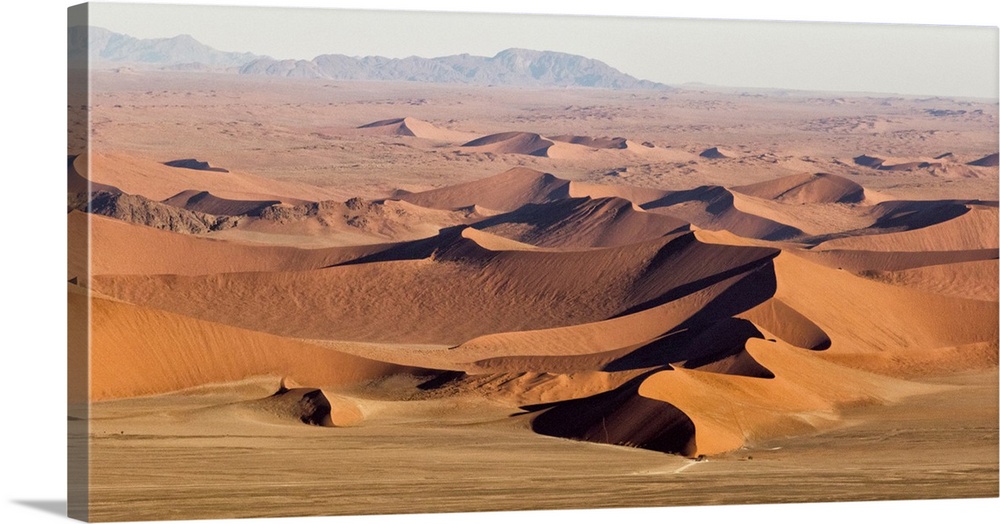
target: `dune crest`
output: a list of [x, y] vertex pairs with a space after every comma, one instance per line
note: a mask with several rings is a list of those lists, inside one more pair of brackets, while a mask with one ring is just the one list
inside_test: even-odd
[[794, 175], [750, 185], [734, 187], [733, 191], [757, 197], [798, 204], [843, 203], [859, 203], [866, 200], [865, 190], [861, 185], [840, 176], [822, 173]]
[[368, 133], [391, 136], [407, 136], [443, 142], [455, 142], [468, 140], [472, 134], [439, 127], [425, 121], [410, 117], [403, 117], [376, 121], [359, 126], [358, 129], [363, 130]]

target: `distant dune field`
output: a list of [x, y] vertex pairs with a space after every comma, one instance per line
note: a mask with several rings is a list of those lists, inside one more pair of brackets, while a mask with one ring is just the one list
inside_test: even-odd
[[[96, 143], [68, 159], [69, 301], [72, 315], [90, 315], [94, 515], [102, 519], [248, 515], [244, 502], [274, 490], [253, 516], [641, 505], [846, 500], [871, 497], [997, 496], [998, 224], [995, 105], [976, 113], [927, 112], [956, 101], [760, 95], [684, 90], [653, 95], [605, 90], [443, 87], [401, 82], [394, 91], [361, 81], [250, 77], [240, 113], [202, 100], [238, 89], [226, 74], [136, 72], [131, 78], [106, 70], [94, 95]], [[204, 473], [204, 512], [167, 513], [165, 501], [186, 499], [190, 480]], [[152, 129], [179, 123], [191, 134], [161, 139]], [[155, 105], [157, 122], [128, 103]], [[227, 471], [259, 479], [244, 485], [222, 475]], [[112, 503], [125, 495], [138, 501], [127, 509]], [[162, 101], [144, 93], [160, 80]]]

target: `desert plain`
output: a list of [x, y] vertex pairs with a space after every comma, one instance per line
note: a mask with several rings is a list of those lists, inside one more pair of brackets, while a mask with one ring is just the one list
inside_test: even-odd
[[91, 520], [132, 520], [975, 497], [998, 497], [998, 108], [995, 100], [714, 88], [634, 89], [488, 87], [267, 77], [119, 68], [93, 71], [89, 106], [70, 106], [68, 296], [72, 323], [89, 327], [89, 409], [71, 423], [84, 424]]

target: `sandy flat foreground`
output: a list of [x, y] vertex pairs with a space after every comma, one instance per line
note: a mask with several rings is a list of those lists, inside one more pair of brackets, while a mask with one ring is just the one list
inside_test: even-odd
[[233, 415], [177, 413], [224, 400], [219, 395], [165, 396], [94, 404], [92, 457], [91, 516], [94, 520], [218, 518], [547, 509], [937, 498], [997, 497], [998, 490], [996, 373], [954, 376], [937, 382], [958, 387], [940, 393], [913, 397], [897, 405], [849, 410], [843, 416], [844, 426], [830, 431], [773, 440], [700, 461], [644, 450], [541, 436], [526, 429], [508, 410], [478, 401], [413, 401], [414, 406], [397, 406], [417, 415], [390, 415], [357, 427], [333, 428], [265, 422]]

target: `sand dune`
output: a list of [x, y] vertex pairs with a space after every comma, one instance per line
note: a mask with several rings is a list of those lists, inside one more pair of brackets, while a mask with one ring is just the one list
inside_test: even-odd
[[[457, 347], [453, 356], [470, 373], [528, 370], [563, 373], [586, 371], [621, 371], [652, 368], [693, 359], [708, 362], [731, 356], [723, 353], [733, 348], [697, 347], [697, 334], [712, 331], [714, 326], [727, 323], [731, 315], [767, 300], [773, 290], [773, 274], [765, 260], [743, 272], [719, 279], [668, 302], [628, 314], [597, 322], [540, 330], [500, 333], [477, 337]], [[709, 313], [699, 313], [707, 307]]]
[[[886, 226], [910, 223], [918, 227], [900, 232], [851, 236], [829, 240], [818, 245], [817, 249], [825, 250], [834, 249], [843, 249], [877, 251], [957, 251], [983, 249], [997, 249], [1000, 244], [998, 237], [998, 215], [996, 205], [973, 204], [961, 205], [941, 205], [930, 202], [927, 216], [918, 215], [913, 218], [909, 212], [898, 219], [892, 215], [880, 222], [875, 222]], [[924, 227], [919, 227], [927, 222], [935, 222]]]
[[469, 148], [474, 151], [485, 152], [497, 154], [518, 154], [536, 156], [547, 156], [548, 150], [554, 143], [550, 140], [546, 139], [535, 133], [523, 132], [503, 132], [478, 138], [462, 144], [462, 147]]
[[515, 168], [487, 178], [418, 193], [413, 193], [400, 196], [401, 200], [425, 207], [437, 209], [457, 209], [477, 205], [497, 211], [512, 211], [526, 204], [541, 203], [562, 198], [568, 195], [569, 181], [558, 178], [551, 174], [525, 168]]
[[68, 193], [87, 193], [101, 191], [112, 193], [122, 191], [112, 186], [91, 181], [81, 175], [81, 170], [86, 173], [88, 170], [87, 165], [88, 159], [87, 155], [70, 155], [68, 158]]
[[[933, 156], [907, 157], [882, 157], [866, 155], [856, 156], [853, 160], [855, 164], [882, 171], [903, 171], [926, 170], [936, 175], [958, 174], [960, 176], [977, 176], [977, 173], [966, 168], [962, 169], [962, 164], [958, 163], [956, 156], [949, 152]], [[965, 164], [971, 166], [995, 166], [997, 154], [993, 154]]]
[[382, 135], [397, 136], [409, 136], [444, 142], [465, 142], [473, 138], [473, 134], [441, 128], [430, 123], [411, 117], [405, 117], [377, 121], [363, 125], [358, 128], [370, 133]]
[[980, 249], [953, 251], [908, 252], [847, 250], [834, 249], [817, 251], [798, 251], [795, 256], [829, 267], [858, 273], [868, 271], [899, 271], [927, 266], [980, 261], [996, 260], [998, 256], [997, 249]]
[[639, 378], [617, 389], [588, 397], [561, 402], [553, 406], [528, 406], [527, 409], [545, 409], [532, 419], [532, 429], [541, 434], [608, 444], [636, 447], [691, 456], [695, 454], [697, 447], [694, 441], [695, 427], [689, 416], [669, 403], [641, 396], [637, 392], [643, 379]]
[[614, 197], [592, 199], [585, 197], [564, 199], [556, 202], [541, 204], [528, 204], [509, 213], [501, 214], [473, 224], [476, 228], [537, 246], [571, 248], [608, 247], [628, 244], [661, 237], [688, 228], [688, 223], [668, 216], [645, 212], [637, 208], [629, 201]]
[[721, 159], [734, 158], [738, 156], [737, 154], [728, 150], [718, 147], [712, 147], [702, 151], [699, 155], [700, 157], [712, 159]]
[[[182, 275], [199, 275], [251, 271], [286, 271], [316, 269], [358, 258], [388, 248], [392, 245], [378, 245], [310, 250], [291, 247], [258, 245], [202, 238], [190, 235], [174, 233], [128, 223], [102, 216], [73, 212], [68, 215], [70, 239], [85, 238], [89, 229], [91, 251], [89, 269], [93, 275], [165, 274]], [[75, 273], [86, 281], [86, 267], [78, 267]]]
[[[280, 181], [237, 172], [212, 172], [170, 167], [156, 161], [133, 155], [103, 152], [80, 155], [74, 165], [81, 175], [93, 182], [113, 186], [127, 193], [144, 196], [152, 200], [161, 201], [188, 190], [208, 191], [220, 198], [239, 200], [276, 200], [293, 203], [321, 200], [345, 200], [351, 196], [335, 189], [323, 188], [294, 182]], [[89, 168], [86, 159], [89, 155]]]
[[864, 188], [855, 182], [839, 176], [822, 173], [811, 174], [794, 175], [750, 185], [734, 187], [733, 191], [761, 198], [772, 199], [796, 204], [839, 203], [858, 203], [864, 201], [866, 196]]
[[[749, 443], [782, 434], [808, 433], [837, 423], [837, 409], [861, 403], [879, 403], [897, 400], [903, 396], [934, 391], [933, 387], [904, 383], [873, 374], [848, 369], [825, 362], [804, 351], [775, 342], [757, 339], [747, 342], [747, 352], [774, 373], [774, 378], [766, 379], [679, 369], [658, 372], [642, 381], [637, 390], [639, 396], [668, 403], [690, 420], [690, 437], [683, 452], [687, 454], [714, 454], [733, 450]], [[803, 378], [813, 376], [837, 377], [836, 381], [814, 381]]]
[[605, 137], [594, 137], [574, 135], [558, 135], [546, 137], [555, 141], [580, 145], [591, 148], [600, 149], [626, 149], [628, 145], [626, 139], [621, 137], [615, 137], [611, 138]]
[[282, 202], [275, 200], [235, 200], [219, 198], [207, 191], [187, 190], [164, 200], [163, 203], [189, 210], [216, 215], [235, 216], [245, 215], [250, 216], [258, 216], [263, 209]]
[[[484, 334], [549, 328], [597, 321], [658, 305], [739, 273], [773, 255], [775, 250], [702, 244], [689, 235], [581, 253], [529, 250], [493, 251], [452, 230], [432, 250], [430, 258], [384, 260], [389, 256], [408, 256], [407, 252], [384, 251], [379, 262], [360, 263], [311, 271], [219, 274], [207, 276], [111, 276], [95, 278], [95, 289], [124, 300], [236, 326], [290, 336], [318, 339], [456, 344]], [[243, 307], [246, 300], [258, 305], [250, 311]]]
[[890, 373], [911, 372], [918, 369], [931, 374], [950, 369], [974, 369], [990, 365], [988, 354], [953, 355], [946, 348], [978, 343], [996, 344], [998, 333], [996, 301], [979, 301], [944, 296], [878, 282], [811, 262], [785, 251], [775, 259], [775, 270], [778, 277], [775, 297], [799, 313], [829, 336], [831, 343], [829, 349], [818, 354], [847, 365]]
[[976, 166], [993, 167], [1000, 165], [1000, 153], [994, 153], [970, 162], [969, 161], [968, 165]]
[[995, 301], [1000, 293], [998, 289], [998, 263], [995, 250], [992, 260], [980, 260], [938, 265], [928, 265], [914, 268], [892, 271], [869, 271], [863, 276], [894, 285], [900, 285], [936, 294], [986, 301]]
[[452, 211], [425, 208], [407, 202], [395, 200], [366, 201], [353, 197], [346, 202], [328, 201], [301, 204], [293, 206], [285, 205], [265, 207], [257, 217], [241, 220], [237, 229], [226, 231], [216, 237], [308, 247], [362, 245], [411, 240], [435, 236], [441, 228], [474, 222], [484, 217], [477, 208], [469, 208]]
[[223, 168], [211, 166], [208, 162], [202, 161], [192, 158], [187, 158], [185, 159], [180, 159], [163, 162], [164, 165], [171, 167], [181, 168], [202, 171], [206, 171], [228, 173], [229, 171]]
[[[209, 383], [233, 381], [260, 375], [275, 375], [292, 378], [295, 382], [327, 386], [342, 386], [397, 373], [424, 372], [353, 356], [295, 341], [111, 300], [92, 298], [91, 302], [92, 330], [91, 375], [91, 399], [96, 400], [162, 393]], [[88, 300], [83, 293], [71, 290], [69, 296], [71, 304]]]
[[570, 181], [568, 193], [570, 197], [587, 197], [595, 199], [612, 197], [624, 199], [640, 206], [652, 201], [662, 198], [670, 192], [660, 189], [613, 184], [599, 184], [577, 181]]
[[702, 186], [694, 189], [672, 192], [662, 198], [644, 204], [641, 208], [653, 212], [667, 214], [689, 222], [697, 227], [712, 230], [725, 229], [740, 236], [768, 240], [781, 240], [803, 235], [802, 231], [791, 226], [763, 217], [744, 212], [739, 209], [737, 196], [727, 189], [717, 186]]

